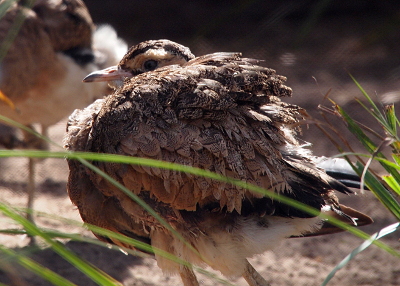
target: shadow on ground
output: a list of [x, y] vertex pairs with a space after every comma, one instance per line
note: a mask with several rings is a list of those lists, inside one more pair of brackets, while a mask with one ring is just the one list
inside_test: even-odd
[[[142, 263], [142, 258], [129, 255], [125, 255], [124, 253], [88, 243], [71, 241], [64, 245], [70, 250], [76, 254], [82, 259], [90, 263], [109, 274], [118, 281], [122, 281], [131, 274], [127, 271], [128, 267], [133, 267]], [[98, 285], [77, 269], [75, 268], [51, 249], [37, 250], [27, 247], [20, 249], [15, 249], [20, 253], [26, 254], [31, 252], [28, 257], [60, 275], [69, 279], [73, 283], [77, 285], [93, 286]], [[0, 282], [8, 285], [23, 286], [21, 285], [38, 286], [46, 286], [54, 285], [14, 264], [8, 266], [8, 275], [0, 271]]]

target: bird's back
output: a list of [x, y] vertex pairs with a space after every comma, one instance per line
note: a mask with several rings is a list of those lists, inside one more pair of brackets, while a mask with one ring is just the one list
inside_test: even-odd
[[[342, 214], [334, 192], [350, 193], [349, 189], [317, 167], [310, 152], [297, 141], [294, 128], [302, 117], [302, 108], [281, 101], [282, 97], [291, 96], [292, 90], [284, 85], [285, 77], [277, 75], [274, 70], [260, 66], [258, 60], [243, 58], [239, 53], [216, 53], [192, 59], [182, 65], [170, 65], [137, 75], [128, 80], [111, 95], [94, 103], [83, 110], [76, 110], [70, 117], [64, 142], [67, 150], [115, 154], [166, 161], [207, 170], [284, 195], [318, 209], [329, 208], [334, 213]], [[141, 198], [189, 242], [200, 253], [200, 257], [138, 204], [107, 180], [74, 160], [69, 160], [68, 192], [72, 201], [78, 208], [84, 221], [97, 225], [146, 242], [192, 263], [206, 263], [228, 276], [246, 273], [246, 258], [274, 247], [285, 237], [314, 233], [322, 224], [321, 219], [280, 202], [267, 196], [230, 183], [182, 172], [143, 165], [93, 162], [98, 167]], [[176, 264], [156, 255], [159, 266], [166, 272], [182, 271]], [[126, 246], [117, 240], [98, 236], [102, 240]], [[351, 225], [355, 220], [343, 214]], [[364, 218], [370, 223], [368, 216], [354, 212]]]
[[[70, 119], [66, 141], [70, 150], [99, 152], [156, 159], [201, 168], [250, 183], [292, 197], [319, 209], [324, 203], [323, 194], [328, 194], [331, 189], [347, 192], [347, 188], [334, 180], [312, 164], [309, 151], [301, 147], [294, 136], [294, 131], [291, 126], [301, 118], [301, 111], [299, 107], [282, 102], [278, 97], [291, 96], [291, 89], [283, 85], [284, 77], [275, 74], [274, 70], [255, 65], [256, 61], [243, 58], [233, 53], [218, 53], [202, 58], [197, 58], [182, 66], [169, 66], [134, 77], [112, 95], [95, 104], [83, 111], [76, 111]], [[146, 193], [174, 209], [194, 211], [198, 208], [221, 208], [228, 212], [234, 211], [248, 215], [254, 212], [285, 216], [309, 216], [301, 212], [273, 201], [261, 195], [230, 184], [179, 172], [148, 167], [97, 163], [100, 167], [137, 194]], [[96, 185], [105, 195], [113, 196], [118, 190], [110, 191], [107, 183]], [[83, 119], [87, 114], [89, 118]]]

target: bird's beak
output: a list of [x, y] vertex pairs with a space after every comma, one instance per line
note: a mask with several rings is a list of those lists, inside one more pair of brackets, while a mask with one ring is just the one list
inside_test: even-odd
[[14, 110], [16, 110], [16, 108], [14, 104], [11, 99], [9, 99], [0, 89], [0, 100], [4, 102], [10, 107]]
[[131, 73], [125, 70], [118, 68], [118, 66], [112, 66], [105, 69], [92, 72], [83, 79], [83, 82], [97, 82], [110, 81], [108, 82], [117, 81], [123, 81], [125, 77], [129, 77], [128, 78], [132, 77]]

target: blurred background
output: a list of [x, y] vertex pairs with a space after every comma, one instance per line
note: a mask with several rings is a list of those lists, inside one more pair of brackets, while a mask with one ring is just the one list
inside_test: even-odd
[[[241, 1], [197, 1], [85, 0], [95, 24], [111, 24], [120, 36], [131, 46], [145, 40], [166, 38], [188, 46], [196, 56], [219, 51], [243, 52], [243, 56], [264, 59], [264, 65], [287, 77], [287, 85], [293, 89], [293, 97], [284, 100], [302, 106], [315, 118], [320, 119], [318, 105], [333, 106], [323, 97], [327, 94], [358, 120], [375, 129], [380, 129], [372, 117], [368, 116], [353, 98], [362, 96], [360, 91], [350, 77], [349, 72], [377, 102], [390, 103], [400, 99], [400, 1], [361, 0], [345, 1], [314, 0], [306, 1], [275, 1], [263, 0]], [[331, 236], [286, 240], [279, 251], [255, 258], [252, 263], [274, 285], [319, 285], [334, 266], [363, 241], [348, 234], [336, 234]], [[129, 258], [116, 252], [107, 252], [94, 246], [87, 247], [71, 242], [70, 247], [127, 285], [178, 285], [178, 279], [163, 276], [152, 259]], [[372, 247], [361, 254], [335, 276], [330, 285], [400, 285], [400, 267], [398, 260], [376, 247]], [[38, 165], [38, 191], [35, 209], [64, 215], [69, 218], [80, 219], [67, 197], [65, 187], [67, 176], [66, 162], [54, 159], [46, 159]], [[0, 194], [11, 203], [24, 205], [26, 183], [25, 158], [17, 159], [0, 159]], [[374, 218], [375, 224], [362, 229], [371, 234], [395, 221], [390, 215], [369, 192], [355, 196], [342, 198], [341, 202], [356, 207]], [[306, 141], [312, 143], [315, 154], [329, 156], [337, 154], [337, 149], [314, 125], [303, 126], [302, 138]], [[44, 252], [34, 255], [47, 266], [60, 270], [79, 285], [95, 285], [62, 262], [55, 263], [55, 254]], [[53, 126], [50, 130], [51, 139], [61, 144], [66, 120]], [[351, 141], [356, 151], [365, 152], [347, 131], [343, 123], [336, 119], [334, 126]], [[0, 243], [15, 247], [24, 246], [24, 241], [2, 236]], [[38, 222], [48, 227], [64, 227], [62, 222], [43, 218]], [[387, 236], [384, 241], [399, 250], [398, 234]], [[36, 277], [29, 277], [30, 285], [48, 285]], [[202, 285], [219, 285], [210, 279], [202, 278]], [[7, 283], [7, 277], [0, 274], [0, 282]], [[236, 285], [245, 285], [242, 280], [238, 280]]]

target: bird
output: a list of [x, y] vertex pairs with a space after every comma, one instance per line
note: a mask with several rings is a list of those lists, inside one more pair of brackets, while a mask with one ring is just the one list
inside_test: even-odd
[[[35, 123], [41, 126], [40, 134], [48, 138], [48, 128], [66, 117], [77, 108], [83, 108], [95, 100], [107, 94], [109, 89], [106, 83], [97, 83], [91, 86], [81, 83], [81, 78], [91, 72], [117, 63], [127, 50], [127, 44], [117, 37], [115, 31], [109, 26], [95, 26], [88, 10], [83, 1], [79, 0], [39, 0], [35, 1], [18, 1], [10, 2], [8, 9], [0, 20], [0, 53], [2, 58], [0, 62], [0, 91], [8, 101], [0, 101], [0, 114], [32, 129]], [[7, 148], [12, 149], [18, 148], [48, 150], [48, 143], [25, 129], [21, 131], [4, 125], [1, 129], [6, 131], [0, 137], [0, 144]], [[35, 186], [35, 169], [36, 161], [29, 159], [28, 209], [32, 209]], [[30, 212], [27, 217], [33, 222]], [[106, 36], [108, 40], [106, 44], [103, 43]]]
[[[195, 57], [189, 48], [166, 39], [145, 41], [130, 48], [118, 65], [90, 73], [83, 82], [107, 81], [115, 92], [83, 109], [76, 110], [70, 115], [63, 143], [67, 151], [72, 151], [114, 154], [165, 161], [202, 169], [268, 190], [279, 196], [285, 196], [340, 219], [350, 225], [359, 226], [373, 223], [369, 216], [339, 203], [335, 192], [350, 194], [350, 189], [318, 167], [319, 162], [308, 147], [299, 140], [297, 134], [304, 110], [299, 106], [284, 102], [283, 98], [292, 96], [292, 89], [284, 84], [286, 78], [270, 68], [261, 66], [261, 60], [243, 57], [241, 53], [229, 52], [218, 52]], [[220, 181], [187, 173], [149, 166], [92, 161], [93, 165], [110, 176], [144, 201], [182, 237], [186, 243], [115, 186], [79, 161], [68, 158], [69, 172], [67, 190], [71, 201], [77, 206], [83, 221], [147, 243], [194, 265], [208, 265], [229, 278], [242, 276], [250, 286], [264, 286], [269, 284], [246, 259], [269, 250], [279, 248], [279, 243], [286, 238], [324, 234], [342, 231], [332, 226], [326, 229], [326, 219], [288, 205], [265, 194], [252, 191], [228, 181]], [[185, 286], [199, 285], [192, 267], [174, 262], [155, 252], [158, 266], [166, 273], [178, 273]], [[94, 233], [100, 240], [123, 247], [136, 248], [116, 239]]]

